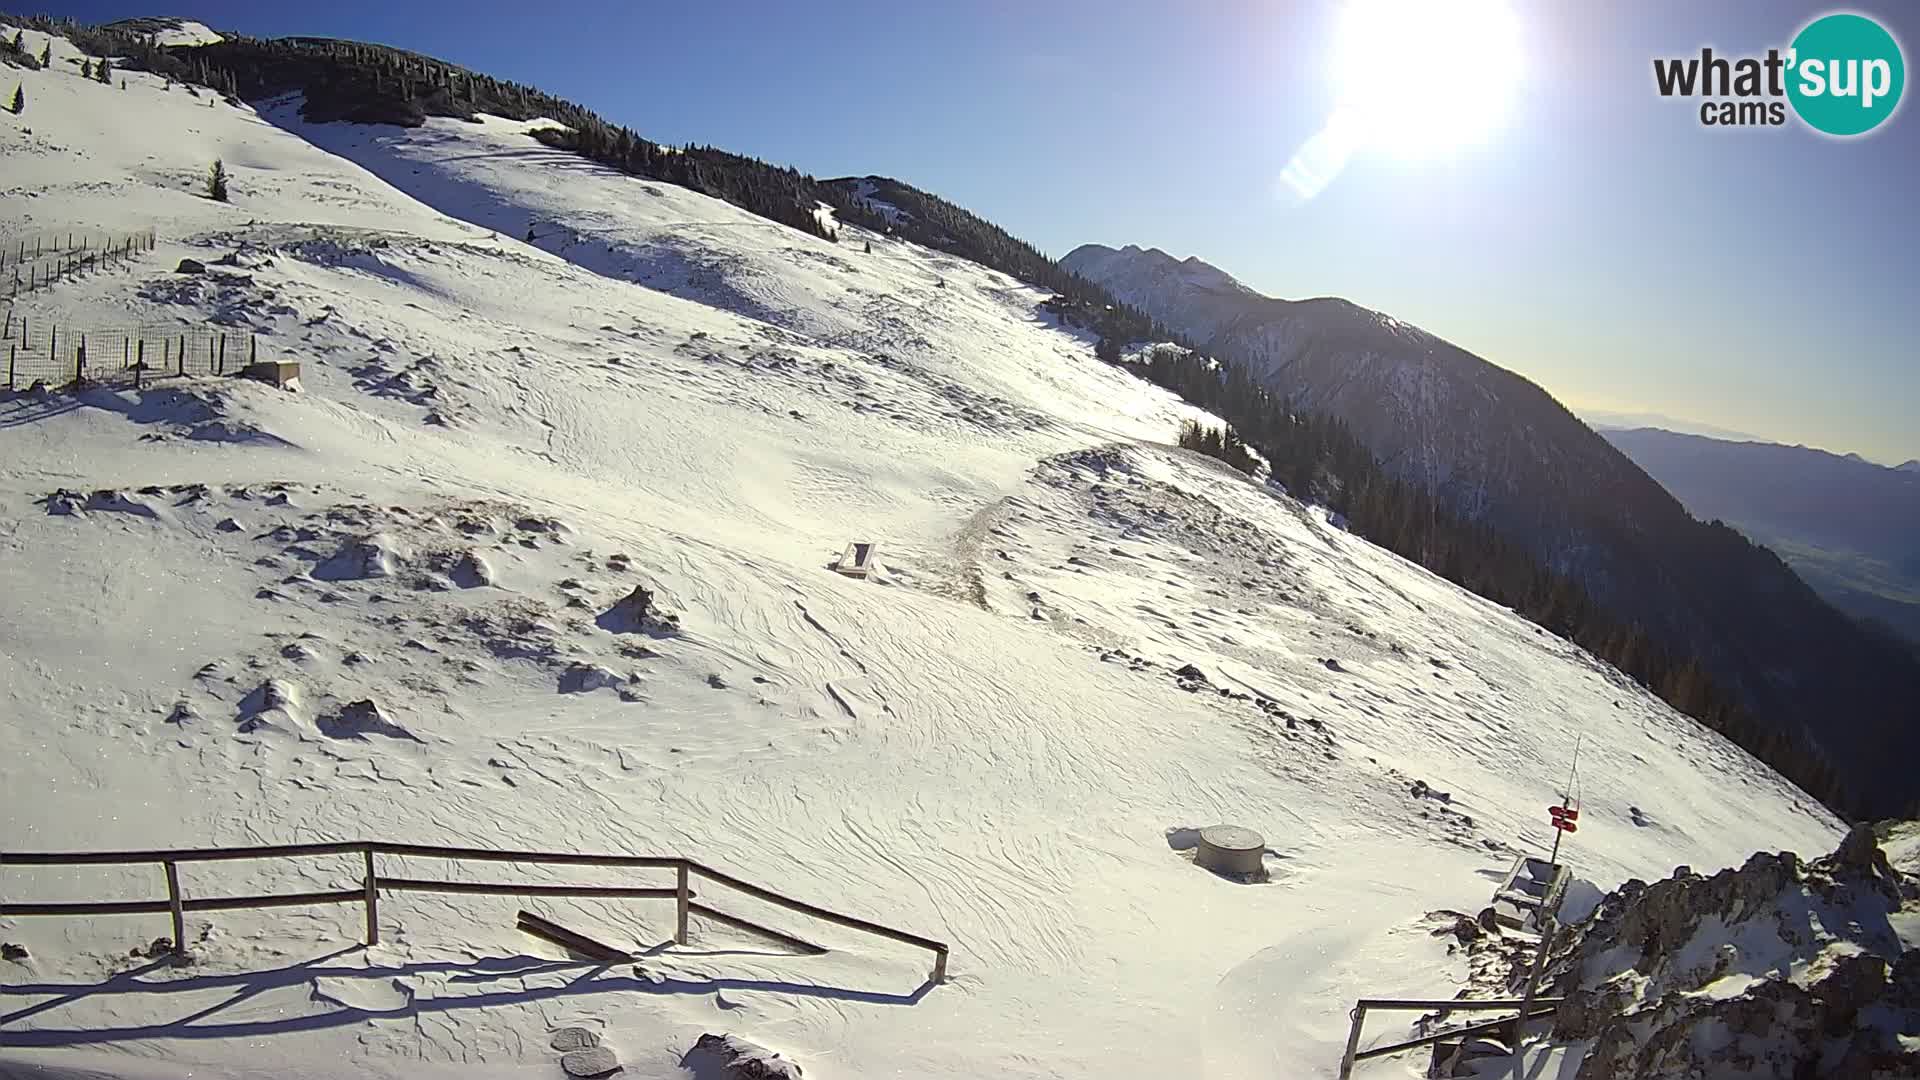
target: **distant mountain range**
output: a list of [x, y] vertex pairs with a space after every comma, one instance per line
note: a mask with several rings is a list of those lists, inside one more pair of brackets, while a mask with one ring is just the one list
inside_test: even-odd
[[1157, 249], [1086, 245], [1068, 254], [1061, 263], [1208, 352], [1245, 368], [1257, 382], [1302, 410], [1339, 416], [1390, 471], [1435, 493], [1448, 507], [1523, 545], [1549, 568], [1573, 576], [1625, 623], [1640, 626], [1665, 647], [1694, 653], [1761, 718], [1810, 738], [1851, 776], [1873, 778], [1902, 807], [1920, 793], [1920, 779], [1909, 766], [1920, 756], [1920, 666], [1905, 644], [1867, 630], [1821, 599], [1779, 557], [1728, 527], [1699, 522], [1647, 472], [1535, 384], [1408, 323], [1341, 299], [1284, 300], [1263, 296], [1198, 258], [1178, 260]]
[[1910, 461], [1894, 469], [1874, 464], [1854, 454], [1838, 455], [1822, 450], [1754, 441], [1729, 441], [1651, 428], [1603, 431], [1604, 436], [1659, 481], [1699, 518], [1724, 520], [1778, 551], [1810, 585], [1846, 612], [1879, 619], [1920, 643], [1920, 462]]

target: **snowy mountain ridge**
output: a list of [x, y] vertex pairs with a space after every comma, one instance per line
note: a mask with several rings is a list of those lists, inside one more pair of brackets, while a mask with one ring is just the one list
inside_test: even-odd
[[[257, 334], [263, 356], [300, 362], [302, 391], [209, 377], [12, 392], [0, 399], [0, 788], [10, 850], [126, 849], [353, 839], [689, 856], [800, 898], [952, 943], [951, 981], [927, 987], [925, 957], [747, 902], [737, 915], [821, 940], [830, 953], [803, 957], [712, 922], [673, 947], [671, 903], [402, 894], [381, 896], [382, 943], [361, 949], [358, 906], [187, 914], [188, 968], [129, 958], [167, 927], [165, 917], [7, 918], [0, 973], [0, 1069], [138, 1076], [515, 1074], [553, 1067], [552, 1029], [586, 1026], [638, 1077], [687, 1077], [681, 1059], [703, 1032], [735, 1032], [831, 1077], [1247, 1077], [1331, 1074], [1357, 993], [1451, 994], [1466, 973], [1421, 924], [1432, 908], [1477, 909], [1517, 849], [1538, 849], [1577, 744], [1586, 814], [1569, 858], [1598, 887], [1783, 846], [1831, 848], [1840, 824], [1807, 796], [1578, 648], [1341, 530], [1326, 513], [1170, 444], [1182, 420], [1215, 420], [1094, 357], [1094, 342], [1049, 317], [1043, 292], [951, 255], [847, 227], [838, 245], [685, 189], [608, 170], [528, 137], [536, 121], [427, 119], [419, 128], [305, 123], [296, 98], [240, 106], [128, 69], [126, 91], [78, 79], [73, 47], [55, 38], [53, 70], [22, 72], [27, 111], [0, 121], [0, 236], [153, 228], [161, 243], [144, 259], [19, 298], [11, 316], [70, 327], [217, 327]], [[357, 888], [357, 862], [196, 863], [182, 872], [188, 896]], [[4, 868], [7, 901], [155, 896], [153, 868]], [[1261, 832], [1266, 880], [1249, 884], [1200, 871], [1178, 838], [1220, 820]], [[637, 965], [585, 965], [513, 929], [521, 904], [640, 953]], [[885, 574], [858, 582], [826, 568], [849, 540], [878, 543]], [[614, 874], [503, 866], [477, 879], [634, 884]], [[620, 617], [639, 586], [674, 628]], [[232, 175], [230, 203], [201, 195], [216, 156]], [[420, 859], [407, 872], [453, 878], [462, 870]]]
[[1920, 753], [1914, 701], [1920, 701], [1920, 666], [1908, 650], [1861, 627], [1821, 599], [1773, 554], [1714, 522], [1694, 519], [1671, 493], [1535, 383], [1416, 327], [1340, 299], [1283, 300], [1220, 285], [1161, 252], [1087, 244], [1066, 255], [1061, 265], [1092, 280], [1298, 408], [1341, 419], [1389, 472], [1436, 495], [1455, 513], [1519, 544], [1548, 569], [1576, 580], [1619, 624], [1643, 626], [1657, 644], [1698, 659], [1715, 682], [1729, 689], [1754, 722], [1804, 745], [1834, 766], [1867, 815], [1905, 812], [1920, 795], [1920, 779], [1889, 764], [1888, 747]]

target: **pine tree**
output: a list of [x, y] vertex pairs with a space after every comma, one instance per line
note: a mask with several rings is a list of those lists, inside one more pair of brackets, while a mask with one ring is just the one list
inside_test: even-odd
[[83, 59], [81, 67], [81, 73], [83, 78], [91, 79], [92, 75], [92, 65], [91, 60]]
[[221, 160], [216, 158], [208, 176], [207, 189], [208, 196], [216, 201], [225, 202], [229, 201], [228, 182], [228, 175]]
[[12, 98], [10, 108], [15, 115], [21, 114], [24, 109], [24, 94], [22, 85], [17, 85], [15, 93]]
[[112, 73], [111, 61], [103, 57], [95, 67], [95, 76], [99, 82], [105, 85], [111, 85]]
[[51, 63], [51, 44], [50, 40], [45, 44], [39, 58], [39, 62], [43, 70], [49, 68]]

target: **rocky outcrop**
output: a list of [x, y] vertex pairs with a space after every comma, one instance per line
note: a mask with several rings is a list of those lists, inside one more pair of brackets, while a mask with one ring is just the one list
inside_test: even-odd
[[1576, 1076], [1581, 1080], [1734, 1076], [1790, 1080], [1813, 1075], [1877, 1079], [1920, 1075], [1920, 950], [1901, 938], [1895, 926], [1920, 914], [1915, 885], [1891, 867], [1868, 826], [1859, 826], [1829, 856], [1804, 865], [1793, 853], [1756, 853], [1743, 866], [1706, 877], [1686, 870], [1652, 885], [1633, 880], [1604, 899], [1589, 920], [1557, 936], [1551, 968], [1564, 1002], [1555, 1020], [1555, 1039], [1592, 1041]]
[[682, 1065], [703, 1076], [711, 1074], [731, 1080], [801, 1080], [802, 1071], [799, 1065], [766, 1048], [734, 1035], [708, 1033], [702, 1035], [683, 1059]]

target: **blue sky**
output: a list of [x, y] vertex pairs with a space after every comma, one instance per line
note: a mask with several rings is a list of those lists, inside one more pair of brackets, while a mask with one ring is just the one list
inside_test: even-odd
[[[1364, 149], [1321, 195], [1302, 205], [1276, 196], [1276, 179], [1292, 154], [1324, 122], [1334, 96], [1328, 71], [1337, 0], [1197, 0], [1189, 5], [1122, 0], [673, 4], [596, 0], [541, 5], [493, 0], [273, 4], [163, 0], [164, 11], [259, 35], [320, 34], [397, 44], [570, 97], [661, 142], [706, 142], [828, 175], [886, 173], [954, 199], [1058, 256], [1087, 240], [1198, 255], [1273, 296], [1340, 295], [1419, 324], [1540, 383], [1574, 408], [1656, 413], [1896, 463], [1920, 454], [1920, 109], [1910, 101], [1872, 136], [1841, 143], [1800, 128], [1702, 128], [1695, 103], [1660, 98], [1653, 89], [1652, 58], [1780, 48], [1825, 5], [1747, 0], [1638, 4], [1516, 0], [1528, 74], [1501, 130], [1482, 142], [1423, 160]], [[1890, 1], [1852, 6], [1890, 27], [1916, 63], [1920, 6]], [[55, 7], [87, 22], [157, 13], [148, 4], [84, 0]]]

